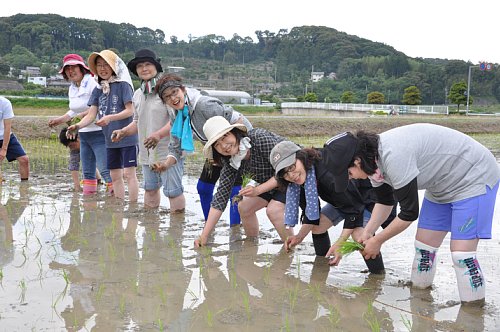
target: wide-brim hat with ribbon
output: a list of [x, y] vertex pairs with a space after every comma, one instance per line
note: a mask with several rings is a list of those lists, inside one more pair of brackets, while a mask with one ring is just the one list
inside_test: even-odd
[[270, 161], [272, 166], [275, 170], [275, 174], [278, 174], [281, 170], [294, 164], [296, 160], [296, 153], [302, 149], [297, 145], [290, 141], [282, 141], [273, 147], [270, 153]]
[[97, 71], [96, 60], [99, 56], [103, 58], [108, 64], [112, 69], [115, 74], [118, 74], [118, 70], [117, 65], [118, 55], [112, 51], [110, 50], [104, 50], [100, 52], [94, 52], [89, 56], [88, 61], [89, 66], [92, 73], [96, 75], [97, 75]]
[[89, 67], [85, 64], [84, 60], [80, 55], [76, 54], [67, 54], [63, 59], [63, 64], [60, 70], [59, 69], [59, 74], [63, 73], [66, 66], [75, 65], [79, 65], [86, 69], [86, 70], [90, 71]]
[[161, 59], [156, 57], [156, 55], [152, 50], [146, 49], [141, 49], [135, 53], [135, 58], [134, 58], [127, 63], [127, 67], [133, 74], [137, 76], [137, 69], [136, 71], [137, 64], [144, 62], [148, 62], [154, 64], [158, 73], [163, 72], [163, 70], [161, 64]]
[[219, 139], [234, 128], [237, 128], [247, 133], [247, 127], [243, 124], [239, 123], [231, 124], [225, 118], [221, 116], [214, 116], [207, 120], [203, 127], [203, 131], [207, 139], [207, 142], [204, 146], [203, 151], [205, 158], [213, 159], [213, 150], [212, 145]]

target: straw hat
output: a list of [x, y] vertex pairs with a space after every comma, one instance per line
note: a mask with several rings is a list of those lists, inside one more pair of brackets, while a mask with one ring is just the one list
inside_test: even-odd
[[203, 151], [205, 157], [209, 159], [213, 158], [212, 146], [216, 141], [234, 128], [237, 128], [247, 133], [247, 128], [244, 124], [238, 123], [231, 125], [224, 117], [220, 116], [214, 116], [207, 120], [203, 127], [203, 131], [208, 141], [204, 146]]
[[104, 50], [100, 52], [94, 52], [89, 56], [88, 61], [90, 69], [91, 70], [93, 74], [97, 75], [96, 60], [98, 56], [102, 57], [109, 65], [112, 69], [116, 76], [118, 73], [117, 62], [118, 58], [117, 54], [110, 50]]

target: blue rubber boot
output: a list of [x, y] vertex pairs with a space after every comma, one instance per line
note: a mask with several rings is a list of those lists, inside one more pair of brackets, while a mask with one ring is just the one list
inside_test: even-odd
[[237, 195], [241, 189], [241, 186], [234, 186], [232, 189], [231, 193], [230, 202], [230, 227], [237, 225], [239, 225], [241, 222], [240, 214], [239, 213], [237, 204], [233, 204], [232, 201], [233, 197]]
[[198, 180], [197, 186], [197, 190], [200, 198], [200, 201], [204, 216], [206, 222], [211, 206], [211, 202], [213, 198], [213, 193], [215, 186], [215, 184], [204, 182], [202, 180]]

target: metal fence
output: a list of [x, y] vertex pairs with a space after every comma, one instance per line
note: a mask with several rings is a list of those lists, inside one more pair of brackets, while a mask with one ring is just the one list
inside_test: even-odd
[[448, 106], [438, 105], [407, 105], [361, 104], [337, 103], [322, 103], [300, 102], [289, 102], [281, 104], [282, 109], [304, 109], [326, 111], [330, 110], [333, 111], [348, 111], [365, 112], [382, 111], [388, 114], [392, 111], [399, 114], [449, 114]]

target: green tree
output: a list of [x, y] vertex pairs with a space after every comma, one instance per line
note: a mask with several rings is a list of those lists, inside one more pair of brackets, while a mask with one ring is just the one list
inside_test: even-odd
[[40, 68], [40, 70], [41, 76], [48, 77], [49, 77], [57, 72], [52, 65], [48, 63], [44, 63]]
[[408, 105], [419, 105], [422, 103], [422, 99], [420, 90], [415, 86], [410, 86], [404, 90], [403, 98], [402, 103]]
[[340, 102], [343, 103], [353, 103], [356, 97], [353, 91], [344, 91], [342, 95], [341, 94]]
[[2, 60], [0, 58], [0, 75], [8, 75], [10, 71], [10, 66]]
[[381, 92], [375, 91], [376, 92], [372, 92], [367, 95], [367, 103], [370, 104], [384, 104], [385, 102], [385, 96]]
[[304, 97], [304, 100], [308, 102], [317, 102], [318, 100], [318, 95], [317, 97], [316, 93], [312, 92], [308, 92]]
[[40, 62], [38, 58], [29, 50], [22, 46], [17, 45], [12, 48], [11, 52], [4, 56], [3, 59], [13, 67], [20, 69], [24, 69], [28, 66], [38, 66]]
[[[467, 101], [467, 85], [465, 81], [461, 81], [453, 84], [450, 90], [448, 97], [451, 103], [456, 104], [457, 106], [457, 112], [460, 112], [460, 108], [459, 110], [461, 104], [466, 105]], [[473, 103], [473, 99], [470, 95], [469, 98], [469, 104], [471, 105]]]

